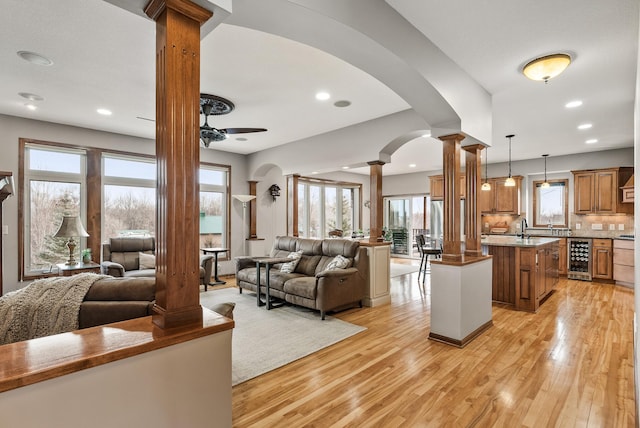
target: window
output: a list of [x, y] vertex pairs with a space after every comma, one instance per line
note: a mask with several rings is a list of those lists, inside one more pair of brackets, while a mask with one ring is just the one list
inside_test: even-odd
[[343, 236], [349, 236], [359, 228], [359, 214], [357, 210], [360, 190], [360, 184], [342, 183], [336, 183], [329, 181], [300, 181], [298, 185], [298, 214], [299, 218], [298, 225], [300, 237], [320, 238], [327, 237], [331, 230], [339, 229], [343, 231]]
[[[67, 238], [54, 238], [64, 215], [80, 216], [85, 225], [85, 179], [86, 157], [84, 151], [39, 145], [40, 146], [25, 144], [24, 149], [24, 160], [23, 164], [24, 178], [24, 198], [23, 202], [24, 214], [22, 229], [23, 243], [21, 270], [21, 278], [42, 276], [55, 270], [55, 265], [68, 259], [69, 253], [66, 243]], [[86, 241], [82, 238], [79, 245], [84, 246]]]
[[533, 199], [534, 227], [546, 227], [550, 225], [562, 227], [568, 227], [568, 179], [560, 179], [558, 180], [547, 180], [550, 185], [548, 188], [541, 188], [543, 181], [533, 181]]
[[200, 247], [228, 247], [228, 218], [229, 194], [228, 190], [229, 184], [229, 167], [202, 164], [200, 170]]
[[103, 201], [102, 238], [103, 242], [108, 242], [110, 238], [124, 236], [155, 236], [156, 208], [156, 167], [154, 159], [147, 158], [108, 154], [103, 154], [102, 158], [103, 182]]

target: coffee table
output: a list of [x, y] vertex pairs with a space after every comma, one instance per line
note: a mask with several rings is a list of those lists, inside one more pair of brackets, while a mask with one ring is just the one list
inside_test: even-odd
[[[284, 302], [275, 304], [277, 303], [272, 302], [270, 294], [270, 277], [269, 273], [272, 265], [292, 261], [292, 259], [285, 257], [255, 257], [251, 259], [256, 263], [257, 279], [256, 277], [257, 287], [256, 293], [257, 295], [257, 306], [262, 306], [266, 305], [266, 309], [268, 310], [282, 306]], [[265, 266], [266, 279], [265, 294], [265, 301], [262, 302], [260, 288], [260, 267], [261, 265]]]

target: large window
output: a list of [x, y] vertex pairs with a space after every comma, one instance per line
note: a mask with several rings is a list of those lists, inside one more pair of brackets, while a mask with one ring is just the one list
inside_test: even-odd
[[[24, 276], [39, 276], [54, 271], [57, 264], [68, 260], [69, 252], [66, 244], [67, 238], [54, 238], [64, 215], [86, 217], [84, 199], [86, 182], [85, 178], [86, 158], [84, 151], [44, 146], [26, 145], [24, 152], [24, 182], [23, 253], [23, 268]], [[85, 240], [81, 239], [80, 245], [84, 246]]]
[[229, 168], [227, 167], [210, 165], [202, 165], [200, 169], [200, 247], [228, 247], [228, 208]]
[[359, 205], [360, 185], [348, 183], [338, 183], [327, 181], [306, 181], [300, 180], [298, 187], [298, 232], [300, 237], [320, 238], [327, 237], [330, 231], [338, 229], [343, 231], [343, 236], [350, 236], [354, 232], [359, 230], [360, 224], [357, 209]]
[[549, 187], [542, 187], [543, 181], [533, 181], [533, 200], [534, 222], [534, 227], [545, 227], [549, 226], [568, 227], [568, 202], [567, 198], [568, 192], [568, 180], [564, 179], [558, 180], [547, 180], [550, 185]]

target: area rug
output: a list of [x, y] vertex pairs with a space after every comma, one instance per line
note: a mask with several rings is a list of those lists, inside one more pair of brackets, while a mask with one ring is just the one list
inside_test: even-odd
[[264, 307], [256, 307], [256, 294], [245, 291], [241, 295], [235, 287], [199, 293], [201, 306], [209, 308], [219, 303], [235, 302], [234, 317], [235, 324], [232, 341], [232, 384], [236, 385], [294, 361], [345, 339], [367, 329], [327, 315], [325, 321], [321, 320], [319, 312], [295, 306], [285, 306], [267, 311]]
[[408, 265], [402, 264], [390, 263], [390, 276], [391, 278], [407, 274], [418, 272], [420, 266]]

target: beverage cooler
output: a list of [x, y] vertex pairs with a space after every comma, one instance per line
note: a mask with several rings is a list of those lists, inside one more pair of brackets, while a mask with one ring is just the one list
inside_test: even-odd
[[588, 281], [592, 280], [591, 256], [592, 252], [592, 240], [588, 238], [569, 238], [567, 242], [568, 259], [568, 267], [567, 278]]

